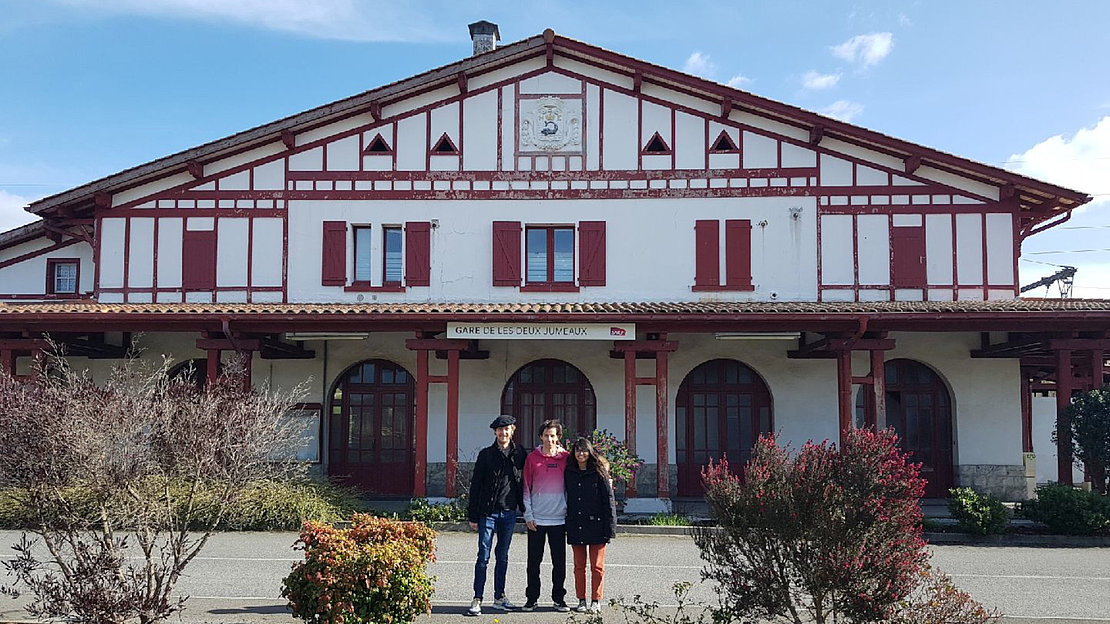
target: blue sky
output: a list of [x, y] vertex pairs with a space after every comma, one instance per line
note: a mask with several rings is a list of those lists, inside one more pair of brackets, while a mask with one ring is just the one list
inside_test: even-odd
[[549, 27], [561, 34], [665, 66], [679, 69], [904, 139], [1091, 193], [1096, 199], [1064, 225], [1025, 241], [1021, 266], [1023, 284], [1050, 273], [1060, 264], [1077, 266], [1076, 296], [1110, 297], [1110, 65], [1107, 47], [1110, 4], [1099, 0], [1039, 2], [939, 0], [912, 2], [721, 1], [537, 2], [298, 0], [0, 0], [0, 232], [31, 220], [20, 208], [30, 201], [190, 147], [458, 60], [471, 53], [466, 24], [484, 18], [499, 24], [504, 44], [534, 35]]

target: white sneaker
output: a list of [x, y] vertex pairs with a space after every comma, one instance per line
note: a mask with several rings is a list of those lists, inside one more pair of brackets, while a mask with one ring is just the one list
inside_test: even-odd
[[518, 607], [505, 597], [494, 599], [492, 606], [497, 609], [508, 611], [514, 611], [518, 609]]
[[481, 603], [482, 599], [476, 597], [472, 599], [471, 604], [469, 608], [465, 613], [465, 615], [473, 617], [480, 616], [481, 614]]
[[601, 610], [601, 606], [599, 602], [595, 601], [591, 603], [589, 609], [590, 613], [596, 614], [600, 614]]
[[575, 612], [580, 613], [584, 613], [588, 612], [589, 608], [587, 601], [584, 599], [579, 599], [577, 606], [574, 609]]

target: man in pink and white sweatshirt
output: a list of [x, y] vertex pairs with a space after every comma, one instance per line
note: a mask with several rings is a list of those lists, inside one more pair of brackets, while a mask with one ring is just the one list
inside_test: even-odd
[[552, 597], [555, 611], [568, 612], [570, 608], [565, 604], [566, 552], [566, 520], [567, 508], [564, 476], [569, 453], [559, 445], [562, 433], [562, 424], [557, 420], [547, 420], [540, 427], [541, 444], [527, 456], [523, 473], [523, 495], [525, 510], [524, 516], [528, 529], [526, 602], [522, 610], [529, 611], [535, 610], [540, 593], [540, 565], [543, 559], [545, 539], [548, 543], [552, 562]]

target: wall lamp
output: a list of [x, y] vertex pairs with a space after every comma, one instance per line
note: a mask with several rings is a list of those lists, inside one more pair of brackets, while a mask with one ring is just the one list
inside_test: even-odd
[[284, 334], [285, 339], [292, 341], [333, 340], [365, 340], [370, 336], [370, 332], [292, 332]]
[[717, 332], [714, 335], [717, 340], [796, 340], [800, 338], [801, 332]]

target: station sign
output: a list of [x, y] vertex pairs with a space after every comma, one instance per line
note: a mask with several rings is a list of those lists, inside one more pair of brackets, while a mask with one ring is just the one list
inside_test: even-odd
[[449, 322], [447, 326], [447, 338], [456, 339], [555, 340], [635, 340], [635, 323], [482, 323]]

